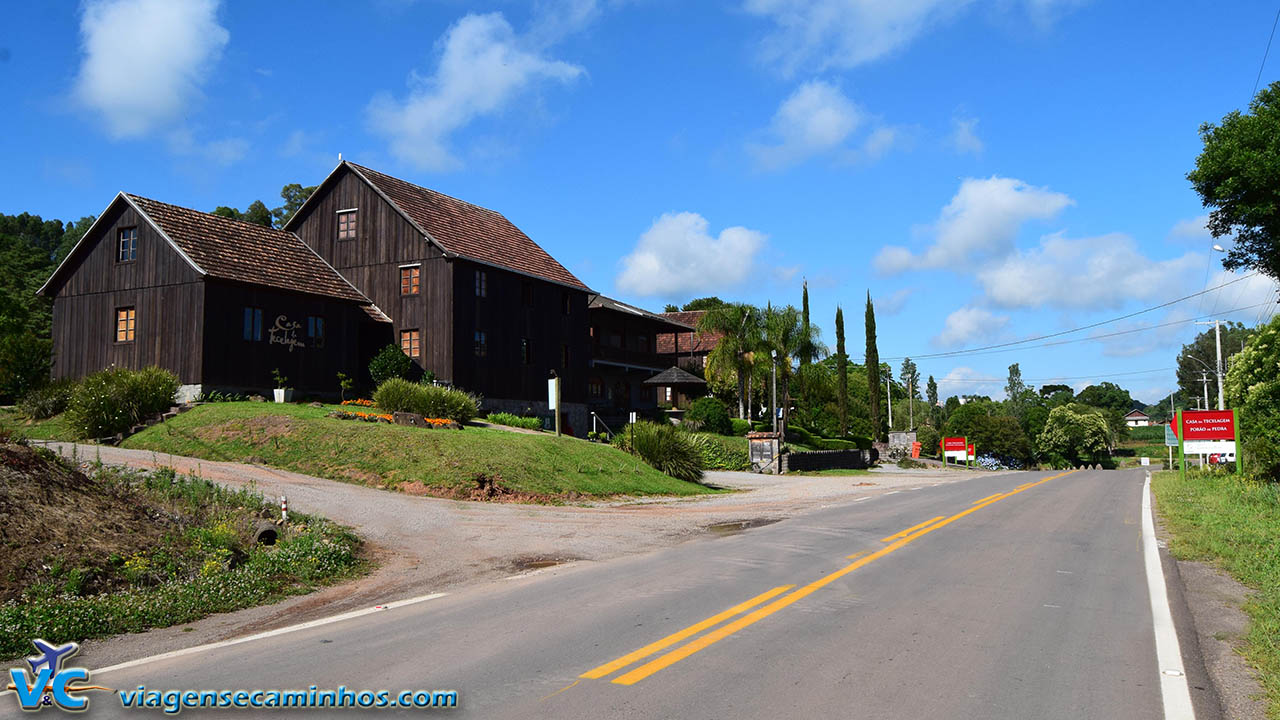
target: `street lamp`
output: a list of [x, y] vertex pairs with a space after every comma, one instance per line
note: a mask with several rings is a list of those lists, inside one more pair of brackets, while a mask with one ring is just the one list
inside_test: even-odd
[[771, 403], [772, 427], [774, 434], [778, 431], [777, 422], [778, 419], [776, 389], [777, 371], [777, 351], [775, 349], [770, 352], [772, 363], [772, 380]]

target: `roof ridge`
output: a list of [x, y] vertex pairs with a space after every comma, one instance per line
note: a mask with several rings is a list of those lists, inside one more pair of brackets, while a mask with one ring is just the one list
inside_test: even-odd
[[370, 168], [351, 161], [344, 161], [363, 172], [370, 172], [411, 186], [419, 190], [434, 194], [473, 208], [497, 215], [506, 219], [504, 214], [500, 212], [434, 189]]
[[272, 226], [267, 226], [252, 222], [223, 216], [214, 213], [151, 198], [132, 193], [124, 192], [125, 195], [135, 200], [139, 200], [185, 211], [198, 213], [213, 218], [217, 222], [224, 222], [236, 223], [254, 228], [285, 234], [297, 237], [294, 233]]

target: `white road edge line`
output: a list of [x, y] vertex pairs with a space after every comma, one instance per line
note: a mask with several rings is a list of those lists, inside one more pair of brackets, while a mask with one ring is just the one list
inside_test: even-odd
[[1195, 716], [1176, 631], [1169, 604], [1166, 585], [1155, 537], [1153, 513], [1150, 497], [1151, 474], [1148, 470], [1144, 483], [1142, 501], [1142, 542], [1146, 575], [1151, 605], [1158, 669], [1165, 720], [1194, 720]]
[[369, 608], [353, 611], [243, 637], [178, 650], [126, 662], [90, 671], [95, 675], [134, 667], [155, 662], [264, 639], [352, 619], [375, 613], [412, 605], [436, 599], [448, 594], [441, 592], [393, 602]]

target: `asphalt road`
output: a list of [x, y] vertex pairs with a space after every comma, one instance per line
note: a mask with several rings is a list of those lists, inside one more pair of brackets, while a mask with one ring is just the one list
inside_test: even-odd
[[[879, 496], [722, 537], [712, 537], [621, 560], [552, 569], [341, 622], [94, 675], [92, 682], [118, 689], [299, 689], [347, 687], [358, 690], [456, 689], [459, 707], [448, 714], [480, 718], [718, 718], [724, 717], [973, 718], [1164, 718], [1140, 534], [1143, 475], [1139, 472], [1078, 471], [1070, 473], [1012, 473]], [[90, 717], [126, 716], [109, 693], [93, 692]], [[181, 714], [267, 716], [269, 710], [186, 711]], [[384, 717], [425, 711], [396, 709], [375, 713]], [[328, 711], [332, 717], [376, 714]], [[8, 696], [0, 714], [14, 711]]]

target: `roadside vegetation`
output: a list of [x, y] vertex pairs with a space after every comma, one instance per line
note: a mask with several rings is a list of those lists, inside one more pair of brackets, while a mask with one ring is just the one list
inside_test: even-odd
[[[175, 475], [171, 470], [143, 473], [100, 467], [86, 473], [48, 451], [5, 442], [0, 445], [0, 513], [7, 518], [0, 528], [5, 550], [0, 556], [0, 657], [15, 657], [29, 651], [31, 637], [56, 642], [76, 641], [194, 621], [204, 616], [266, 603], [356, 575], [368, 567], [360, 555], [360, 540], [347, 530], [318, 517], [292, 513], [286, 526], [270, 525], [280, 511], [254, 492], [229, 490], [202, 479]], [[255, 534], [265, 526], [274, 529], [277, 541], [271, 545], [255, 543]]]
[[1275, 552], [1280, 543], [1280, 484], [1245, 480], [1223, 471], [1191, 471], [1183, 481], [1177, 472], [1154, 473], [1152, 485], [1159, 511], [1172, 536], [1171, 550], [1178, 559], [1206, 561], [1216, 565], [1255, 592], [1243, 608], [1251, 619], [1241, 652], [1255, 669], [1266, 693], [1269, 717], [1280, 718], [1280, 556]]

